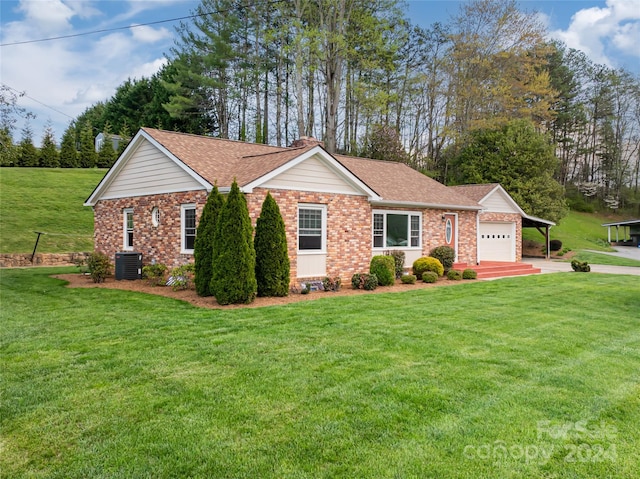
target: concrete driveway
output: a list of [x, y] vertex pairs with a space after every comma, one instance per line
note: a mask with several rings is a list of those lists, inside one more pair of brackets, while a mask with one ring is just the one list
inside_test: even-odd
[[[531, 264], [541, 269], [542, 273], [565, 272], [571, 272], [572, 270], [570, 262], [565, 262], [554, 260], [549, 260], [534, 258], [523, 258], [523, 262]], [[640, 267], [618, 266], [590, 264], [592, 272], [615, 274], [635, 275], [640, 276]], [[607, 253], [599, 251], [590, 251], [595, 253], [612, 255], [640, 261], [640, 248], [634, 247], [616, 247], [617, 251]]]

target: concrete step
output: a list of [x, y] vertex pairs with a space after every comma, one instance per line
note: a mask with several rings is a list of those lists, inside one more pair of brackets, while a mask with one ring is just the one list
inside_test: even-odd
[[534, 268], [531, 264], [525, 263], [497, 262], [482, 262], [478, 265], [469, 265], [462, 263], [455, 263], [452, 268], [461, 271], [468, 268], [475, 270], [478, 275], [478, 279], [486, 279], [512, 276], [536, 274], [542, 273], [540, 268]]

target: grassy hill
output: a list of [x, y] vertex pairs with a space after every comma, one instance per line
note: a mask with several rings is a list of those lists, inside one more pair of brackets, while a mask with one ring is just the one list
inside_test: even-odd
[[32, 251], [36, 240], [35, 231], [49, 233], [41, 237], [37, 251], [50, 253], [91, 251], [93, 247], [93, 213], [91, 208], [82, 205], [105, 174], [105, 169], [55, 169], [33, 168], [0, 168], [0, 253], [27, 253]]
[[[557, 239], [563, 242], [563, 247], [569, 248], [574, 251], [586, 249], [600, 251], [614, 251], [607, 243], [607, 228], [600, 226], [605, 223], [624, 219], [618, 216], [600, 214], [594, 213], [594, 214], [575, 212], [570, 212], [568, 216], [564, 218], [555, 226], [551, 228], [551, 239]], [[538, 232], [535, 228], [524, 228], [522, 238], [544, 243], [544, 236]]]

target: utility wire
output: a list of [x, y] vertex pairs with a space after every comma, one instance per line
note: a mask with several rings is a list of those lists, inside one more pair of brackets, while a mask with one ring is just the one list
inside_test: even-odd
[[[4, 43], [0, 44], [0, 47], [28, 44], [51, 41], [78, 37], [101, 33], [105, 33], [122, 30], [131, 29], [139, 27], [154, 25], [173, 22], [183, 20], [215, 14], [229, 13], [233, 9], [231, 8], [223, 10], [219, 10], [212, 12], [199, 13], [186, 16], [163, 20], [132, 25], [96, 30], [80, 33], [47, 38], [14, 42]], [[273, 4], [281, 3], [288, 0], [272, 0], [264, 3], [265, 6], [269, 6]], [[238, 8], [247, 8], [249, 5], [242, 5]]]
[[21, 96], [28, 98], [37, 103], [56, 112], [73, 120], [74, 118], [71, 116], [34, 98], [28, 95], [24, 92], [19, 91], [5, 83], [2, 83], [2, 85], [11, 90], [17, 93]]

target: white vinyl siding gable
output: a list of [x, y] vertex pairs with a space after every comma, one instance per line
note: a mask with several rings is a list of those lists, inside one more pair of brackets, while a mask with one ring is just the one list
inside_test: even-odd
[[266, 188], [337, 193], [357, 195], [362, 195], [362, 192], [357, 189], [322, 161], [315, 157], [310, 157], [280, 174], [269, 180], [260, 186]]
[[137, 148], [121, 170], [101, 196], [101, 199], [108, 199], [195, 190], [203, 189], [203, 186], [187, 173], [171, 159], [161, 152], [152, 144], [145, 140]]
[[500, 190], [497, 190], [487, 196], [482, 202], [483, 209], [488, 211], [500, 213], [513, 213], [518, 214], [520, 213], [504, 195]]

